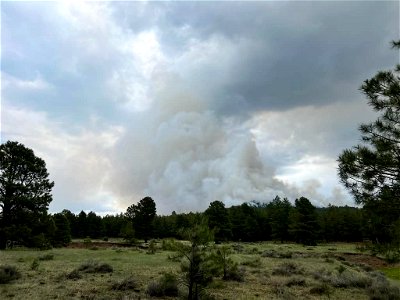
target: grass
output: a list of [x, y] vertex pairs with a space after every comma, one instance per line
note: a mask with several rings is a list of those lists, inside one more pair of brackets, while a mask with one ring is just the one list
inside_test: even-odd
[[[8, 283], [0, 285], [0, 299], [23, 299], [138, 299], [149, 299], [148, 288], [152, 283], [159, 282], [164, 274], [176, 274], [179, 279], [180, 262], [167, 259], [175, 253], [171, 251], [159, 250], [153, 255], [148, 255], [145, 251], [132, 248], [106, 248], [100, 247], [95, 251], [88, 249], [54, 249], [46, 251], [26, 250], [28, 249], [0, 251], [0, 261], [2, 265], [14, 266], [21, 276]], [[234, 252], [231, 256], [234, 261], [239, 264], [245, 274], [244, 281], [224, 281], [217, 277], [207, 292], [216, 299], [301, 299], [369, 299], [370, 295], [381, 295], [387, 290], [395, 293], [400, 285], [399, 266], [382, 269], [388, 278], [391, 285], [382, 281], [383, 274], [378, 276], [376, 271], [353, 264], [343, 266], [343, 262], [336, 259], [327, 261], [326, 257], [332, 254], [349, 253], [357, 253], [353, 244], [333, 244], [308, 247], [292, 244], [268, 243], [231, 243]], [[87, 273], [78, 269], [90, 261], [98, 263], [89, 263], [91, 267], [106, 264], [112, 268], [113, 272], [107, 273]], [[41, 260], [38, 268], [32, 271], [31, 264], [36, 259]], [[376, 290], [369, 290], [364, 284], [372, 282]], [[274, 254], [274, 253], [293, 253], [292, 257]], [[274, 255], [262, 255], [266, 250]]]
[[398, 267], [389, 267], [380, 269], [387, 277], [400, 282], [400, 266], [396, 266]]

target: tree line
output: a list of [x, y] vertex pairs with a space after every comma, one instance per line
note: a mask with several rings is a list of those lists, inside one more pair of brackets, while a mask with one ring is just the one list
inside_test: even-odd
[[[282, 199], [278, 196], [269, 203], [252, 202], [226, 208], [221, 201], [213, 201], [204, 212], [174, 213], [164, 216], [156, 215], [156, 206], [154, 200], [148, 197], [129, 207], [125, 213], [113, 215], [100, 216], [93, 212], [86, 213], [82, 211], [76, 215], [68, 210], [49, 216], [52, 230], [48, 231], [49, 241], [58, 245], [65, 245], [73, 238], [84, 238], [88, 237], [94, 239], [123, 238], [129, 243], [135, 243], [138, 239], [145, 240], [156, 238], [174, 238], [181, 239], [185, 229], [194, 227], [205, 219], [210, 231], [211, 229], [214, 233], [215, 242], [234, 241], [252, 242], [259, 241], [297, 242], [308, 245], [314, 245], [318, 242], [329, 242], [333, 241], [354, 242], [361, 241], [365, 238], [371, 238], [368, 229], [368, 223], [361, 209], [347, 206], [342, 207], [330, 206], [323, 208], [315, 208], [307, 198], [302, 197], [296, 200], [293, 206], [287, 198]], [[132, 214], [132, 206], [137, 207], [136, 211]]]

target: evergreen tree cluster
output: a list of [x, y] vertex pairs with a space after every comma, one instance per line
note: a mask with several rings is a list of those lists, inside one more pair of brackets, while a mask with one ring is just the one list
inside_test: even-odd
[[[174, 212], [170, 215], [162, 216], [158, 215], [150, 216], [145, 229], [142, 223], [135, 222], [129, 213], [123, 214], [100, 216], [93, 212], [75, 214], [68, 210], [64, 210], [60, 213], [53, 215], [52, 218], [57, 226], [57, 232], [64, 232], [54, 234], [58, 239], [58, 244], [63, 245], [68, 241], [68, 236], [74, 238], [82, 238], [89, 237], [95, 239], [109, 237], [122, 237], [128, 240], [132, 238], [185, 238], [185, 230], [196, 226], [201, 219], [206, 219], [209, 229], [213, 231], [216, 242], [231, 241], [239, 241], [248, 242], [272, 240], [282, 242], [292, 241], [312, 245], [319, 241], [324, 242], [336, 241], [351, 242], [361, 241], [369, 238], [368, 225], [362, 209], [347, 206], [339, 207], [330, 205], [324, 208], [315, 208], [308, 199], [303, 197], [296, 199], [294, 205], [286, 198], [282, 199], [278, 196], [268, 203], [252, 202], [226, 208], [221, 201], [213, 201], [204, 212], [194, 212], [178, 214]], [[141, 234], [142, 230], [147, 232], [145, 236]]]

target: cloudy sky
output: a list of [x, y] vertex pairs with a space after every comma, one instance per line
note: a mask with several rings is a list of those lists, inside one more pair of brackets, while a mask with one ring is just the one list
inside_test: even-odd
[[51, 178], [55, 183], [50, 211], [57, 212], [65, 208], [75, 212], [92, 210], [102, 214], [121, 212], [147, 195], [155, 200], [159, 214], [204, 210], [212, 200], [221, 200], [228, 206], [252, 200], [268, 202], [276, 195], [288, 197], [291, 201], [300, 196], [307, 196], [316, 206], [353, 204], [353, 200], [338, 182], [336, 160], [341, 151], [359, 142], [358, 125], [376, 118], [359, 89], [363, 80], [371, 77], [378, 71], [392, 68], [399, 60], [398, 52], [390, 49], [390, 41], [399, 38], [399, 2], [368, 1], [250, 2], [65, 2], [1, 2], [1, 141], [15, 140], [23, 143], [46, 161]]

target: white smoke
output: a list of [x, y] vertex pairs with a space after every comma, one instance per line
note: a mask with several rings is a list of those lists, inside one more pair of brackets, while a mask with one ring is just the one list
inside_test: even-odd
[[206, 101], [196, 98], [178, 84], [175, 77], [175, 85], [161, 84], [155, 88], [154, 105], [151, 110], [136, 113], [124, 135], [116, 145], [112, 158], [113, 172], [110, 183], [114, 192], [127, 206], [147, 195], [153, 197], [157, 203], [158, 211], [164, 213], [205, 209], [211, 201], [221, 200], [227, 205], [237, 204], [250, 200], [269, 201], [277, 194], [281, 194], [285, 187], [283, 183], [274, 178], [274, 169], [263, 164], [250, 129], [247, 125], [230, 118], [219, 117], [205, 105]]

